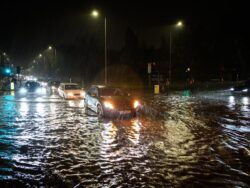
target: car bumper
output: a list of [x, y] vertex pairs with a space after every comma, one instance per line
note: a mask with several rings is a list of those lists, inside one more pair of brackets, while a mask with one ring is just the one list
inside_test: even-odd
[[135, 117], [136, 115], [136, 111], [134, 109], [118, 110], [104, 109], [104, 117], [117, 118], [128, 118]]
[[81, 96], [66, 96], [65, 99], [72, 100], [83, 100], [85, 98]]

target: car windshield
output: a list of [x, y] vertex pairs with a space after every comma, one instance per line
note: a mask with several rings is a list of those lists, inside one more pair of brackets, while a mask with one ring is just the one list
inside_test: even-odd
[[127, 94], [120, 89], [116, 88], [102, 88], [101, 90], [100, 88], [99, 95], [102, 96], [124, 96]]
[[30, 88], [35, 88], [40, 86], [40, 84], [36, 82], [26, 82], [25, 87]]
[[60, 84], [60, 82], [54, 81], [52, 82], [50, 82], [49, 85], [58, 87]]
[[65, 85], [65, 90], [72, 90], [79, 89], [81, 88], [77, 85]]

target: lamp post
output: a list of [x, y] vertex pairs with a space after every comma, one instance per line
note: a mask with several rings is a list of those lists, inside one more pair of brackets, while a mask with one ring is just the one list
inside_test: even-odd
[[49, 45], [48, 50], [53, 50], [54, 49], [54, 59], [56, 62], [56, 48], [55, 47], [53, 48], [51, 45], [50, 47]]
[[[105, 43], [104, 47], [105, 45], [104, 50], [104, 57], [105, 55], [104, 59], [105, 65], [104, 71], [105, 77], [104, 75], [105, 79], [105, 86], [107, 83], [107, 20], [105, 15], [104, 20], [104, 43]], [[99, 16], [99, 12], [95, 10], [92, 11], [92, 15], [93, 17], [97, 17]]]
[[[172, 32], [170, 27], [169, 37], [170, 39], [169, 45], [170, 43], [170, 48], [169, 55], [170, 59], [169, 60], [169, 81], [171, 84], [171, 76], [172, 70], [171, 72], [172, 66]], [[175, 27], [179, 28], [183, 26], [183, 24], [180, 20], [175, 26]]]

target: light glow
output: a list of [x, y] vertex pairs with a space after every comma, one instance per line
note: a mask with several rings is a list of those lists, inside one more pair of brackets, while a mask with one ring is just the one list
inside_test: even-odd
[[70, 92], [66, 94], [68, 95], [66, 96], [73, 97], [73, 93]]
[[245, 92], [248, 92], [248, 89], [244, 89], [241, 91]]
[[133, 106], [135, 107], [133, 108], [137, 108], [140, 104], [138, 100], [135, 100]]
[[23, 88], [21, 88], [20, 91], [21, 94], [23, 94], [27, 93], [27, 89]]
[[183, 25], [182, 21], [178, 21], [177, 25], [178, 27], [182, 27]]
[[110, 109], [114, 109], [114, 106], [109, 102], [105, 101], [104, 103], [104, 107]]
[[97, 17], [99, 16], [99, 12], [95, 10], [92, 11], [92, 16]]
[[81, 92], [81, 96], [84, 97], [85, 97], [85, 92]]

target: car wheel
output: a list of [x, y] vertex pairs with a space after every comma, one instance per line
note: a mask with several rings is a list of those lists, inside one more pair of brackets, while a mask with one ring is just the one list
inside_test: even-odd
[[101, 105], [98, 105], [97, 108], [97, 112], [98, 118], [102, 118], [104, 115], [103, 109], [102, 109]]

